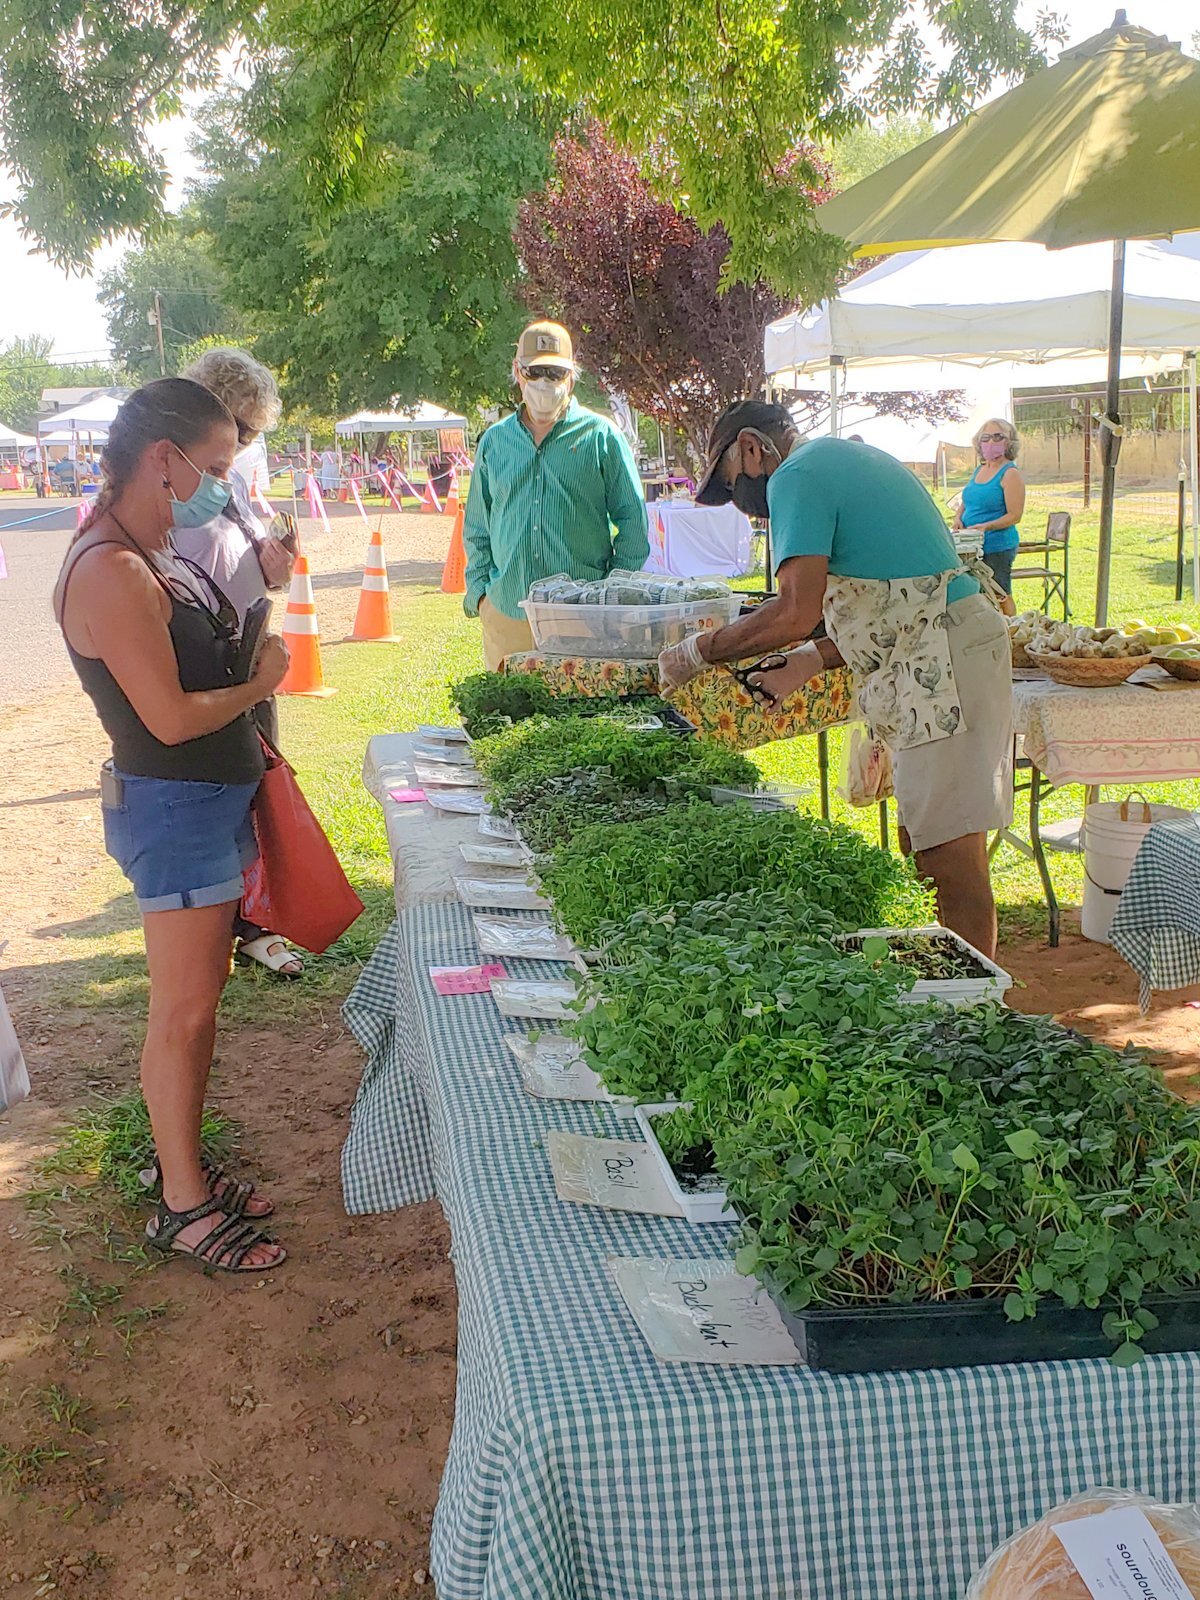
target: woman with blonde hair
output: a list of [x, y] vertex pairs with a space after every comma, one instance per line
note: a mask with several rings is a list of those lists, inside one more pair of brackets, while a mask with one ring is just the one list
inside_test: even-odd
[[[239, 450], [230, 475], [232, 492], [222, 512], [201, 527], [173, 529], [172, 543], [176, 550], [204, 570], [233, 602], [240, 624], [252, 602], [289, 585], [295, 552], [268, 533], [254, 513], [250, 497], [257, 456], [262, 456], [261, 435], [276, 426], [282, 406], [272, 372], [245, 351], [224, 345], [205, 350], [182, 375], [208, 389], [228, 408], [237, 425]], [[236, 959], [242, 964], [256, 963], [282, 978], [298, 978], [304, 970], [300, 957], [279, 935], [239, 916], [235, 920]], [[278, 716], [273, 698], [256, 709], [259, 726], [272, 744], [278, 745]]]
[[133, 886], [142, 917], [150, 981], [149, 1012], [141, 1064], [141, 1080], [156, 1144], [152, 1172], [163, 1193], [146, 1235], [153, 1249], [196, 1256], [210, 1269], [260, 1273], [281, 1264], [285, 1253], [255, 1225], [274, 1208], [253, 1189], [204, 1164], [200, 1146], [201, 1117], [214, 1044], [216, 1011], [229, 968], [233, 916], [242, 891], [242, 873], [257, 855], [249, 811], [265, 765], [253, 708], [272, 694], [287, 670], [287, 651], [276, 636], [266, 636], [248, 682], [238, 682], [236, 617], [224, 593], [172, 551], [171, 530], [204, 525], [227, 503], [238, 432], [232, 415], [208, 389], [184, 379], [168, 378], [147, 384], [126, 399], [111, 426], [103, 460], [104, 485], [64, 561], [54, 605], [73, 665], [112, 743], [113, 757], [100, 772], [105, 845]]
[[990, 418], [980, 427], [973, 440], [979, 464], [962, 492], [962, 503], [954, 524], [955, 531], [966, 529], [982, 534], [982, 556], [1003, 592], [1011, 597], [1013, 561], [1020, 543], [1019, 522], [1025, 507], [1025, 481], [1014, 463], [1019, 447], [1018, 435], [1013, 425], [1004, 419]]

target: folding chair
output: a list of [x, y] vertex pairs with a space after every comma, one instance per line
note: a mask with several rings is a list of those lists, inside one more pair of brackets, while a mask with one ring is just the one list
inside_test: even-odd
[[[1069, 538], [1072, 518], [1070, 513], [1060, 511], [1048, 513], [1045, 539], [1040, 542], [1019, 544], [1018, 555], [1041, 554], [1046, 558], [1043, 566], [1013, 568], [1012, 581], [1031, 579], [1042, 581], [1043, 586], [1043, 612], [1047, 612], [1051, 600], [1056, 596], [1061, 600], [1064, 620], [1069, 617], [1068, 589], [1069, 559]], [[1062, 569], [1050, 566], [1049, 557], [1056, 549], [1062, 552]]]

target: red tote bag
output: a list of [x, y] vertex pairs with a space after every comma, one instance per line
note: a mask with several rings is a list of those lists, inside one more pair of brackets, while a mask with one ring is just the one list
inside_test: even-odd
[[284, 937], [311, 953], [320, 954], [353, 924], [364, 906], [349, 882], [330, 843], [304, 797], [288, 763], [277, 751], [265, 746], [266, 769], [253, 803], [252, 816], [260, 853], [259, 860], [246, 870], [242, 917]]

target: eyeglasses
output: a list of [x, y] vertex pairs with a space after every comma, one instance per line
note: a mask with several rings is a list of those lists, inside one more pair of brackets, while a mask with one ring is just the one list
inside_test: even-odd
[[979, 436], [979, 443], [992, 442], [1008, 443], [1009, 435], [998, 432], [996, 433], [986, 433]]
[[568, 370], [556, 366], [538, 365], [521, 368], [522, 376], [530, 380], [536, 381], [541, 380], [557, 381], [570, 375]]
[[172, 548], [171, 553], [176, 563], [198, 582], [198, 588], [159, 569], [159, 575], [171, 594], [182, 603], [201, 609], [210, 617], [217, 632], [231, 640], [238, 635], [239, 627], [238, 613], [232, 603], [208, 573], [196, 563]]

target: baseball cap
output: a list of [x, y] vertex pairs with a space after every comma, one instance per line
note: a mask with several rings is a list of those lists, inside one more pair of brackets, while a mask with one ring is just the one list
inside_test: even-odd
[[696, 503], [708, 506], [724, 505], [731, 500], [731, 489], [722, 480], [718, 472], [721, 459], [743, 429], [753, 429], [762, 432], [793, 424], [791, 416], [784, 407], [773, 403], [748, 399], [734, 402], [725, 409], [714, 424], [709, 437], [705, 467], [695, 494]]
[[525, 328], [517, 342], [516, 361], [521, 368], [537, 365], [556, 366], [565, 371], [574, 370], [573, 346], [570, 334], [565, 328], [554, 322], [544, 320], [533, 322]]

